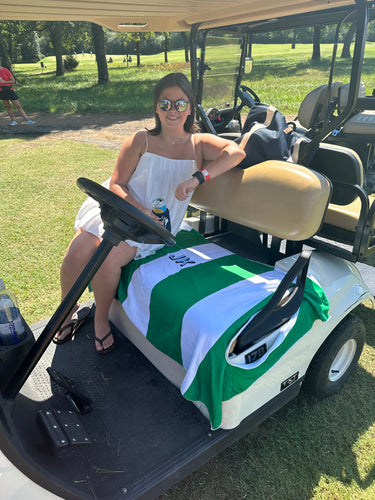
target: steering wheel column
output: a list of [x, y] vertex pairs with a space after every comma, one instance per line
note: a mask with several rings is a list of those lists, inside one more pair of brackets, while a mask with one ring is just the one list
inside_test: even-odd
[[254, 104], [256, 103], [260, 103], [260, 100], [256, 93], [249, 87], [245, 85], [239, 85], [238, 90], [237, 88], [237, 93], [241, 101], [241, 103], [237, 111], [241, 109], [245, 106], [249, 107], [251, 109]]
[[102, 240], [95, 252], [62, 301], [29, 351], [12, 377], [4, 386], [3, 395], [11, 400], [15, 398], [70, 312], [79, 299], [86, 288], [113, 247], [118, 245], [122, 240], [129, 239], [146, 243], [163, 243], [169, 246], [175, 245], [175, 238], [170, 232], [155, 221], [132, 205], [102, 186], [86, 178], [79, 178], [77, 182], [80, 189], [100, 203], [101, 213], [105, 229]]

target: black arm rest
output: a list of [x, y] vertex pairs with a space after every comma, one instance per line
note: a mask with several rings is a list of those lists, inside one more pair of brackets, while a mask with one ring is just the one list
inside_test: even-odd
[[[237, 339], [233, 352], [237, 355], [244, 351], [252, 345], [258, 340], [288, 321], [298, 310], [304, 297], [305, 283], [312, 250], [303, 250], [297, 260], [285, 275], [272, 297], [263, 309], [258, 312], [249, 322]], [[293, 282], [296, 277], [297, 279], [295, 285]]]

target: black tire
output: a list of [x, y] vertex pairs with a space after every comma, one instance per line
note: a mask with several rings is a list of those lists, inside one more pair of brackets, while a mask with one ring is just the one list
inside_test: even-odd
[[331, 333], [316, 354], [309, 367], [303, 385], [303, 390], [320, 398], [325, 398], [339, 391], [349, 378], [359, 359], [364, 345], [366, 331], [364, 324], [360, 319], [350, 313]]

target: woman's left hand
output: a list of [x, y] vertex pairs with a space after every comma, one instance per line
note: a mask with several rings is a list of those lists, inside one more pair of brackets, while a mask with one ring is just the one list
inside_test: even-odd
[[179, 184], [176, 189], [175, 193], [175, 197], [180, 201], [183, 201], [188, 198], [191, 192], [195, 190], [195, 188], [199, 185], [199, 181], [195, 178], [197, 177], [192, 177], [192, 178]]

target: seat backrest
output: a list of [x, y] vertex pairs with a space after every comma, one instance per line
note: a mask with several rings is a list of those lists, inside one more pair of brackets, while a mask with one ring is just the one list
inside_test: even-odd
[[[338, 90], [338, 107], [339, 111], [342, 111], [345, 107], [347, 103], [349, 92], [350, 85], [348, 82], [347, 84], [343, 84]], [[358, 94], [358, 98], [362, 98], [366, 97], [366, 90], [364, 82], [361, 81], [360, 84]]]
[[333, 185], [333, 189], [331, 203], [339, 205], [347, 205], [353, 202], [358, 194], [353, 190], [337, 185], [337, 182], [344, 183], [349, 186], [356, 185], [363, 187], [364, 179], [363, 165], [359, 156], [356, 152], [349, 148], [331, 144], [320, 143], [318, 148], [309, 165], [310, 168], [323, 174], [329, 178]]
[[221, 175], [199, 186], [195, 191], [191, 201], [191, 205], [201, 210], [218, 216], [228, 220], [276, 237], [293, 241], [302, 241], [313, 236], [320, 229], [331, 195], [331, 185], [329, 180], [323, 175], [302, 166], [287, 162], [271, 160], [253, 166], [245, 170], [236, 167]]
[[[324, 108], [327, 104], [327, 100], [329, 91], [329, 86], [326, 84], [318, 87], [313, 90], [305, 97], [300, 106], [298, 113], [298, 120], [303, 127], [309, 129], [315, 126], [325, 118], [323, 115]], [[336, 98], [337, 100], [339, 89], [343, 83], [339, 81], [337, 82], [333, 82], [330, 89], [330, 103], [334, 102]]]

